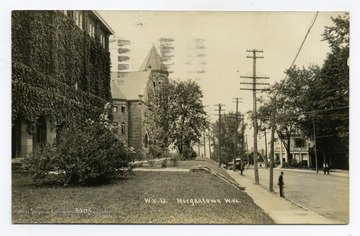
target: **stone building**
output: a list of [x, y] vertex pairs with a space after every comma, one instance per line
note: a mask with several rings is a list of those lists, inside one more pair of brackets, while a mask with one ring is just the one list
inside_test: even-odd
[[168, 72], [159, 55], [154, 46], [152, 47], [140, 68], [139, 71], [129, 72], [118, 72], [112, 73], [111, 90], [113, 101], [112, 116], [113, 114], [113, 121], [117, 123], [119, 127], [119, 132], [118, 136], [125, 140], [127, 146], [132, 147], [139, 153], [146, 153], [148, 150], [148, 145], [150, 138], [144, 124], [145, 118], [145, 112], [148, 111], [148, 91], [156, 87], [158, 84], [168, 82]]
[[78, 124], [89, 118], [97, 119], [107, 101], [111, 101], [110, 82], [110, 65], [109, 38], [114, 32], [96, 11], [69, 10], [61, 11], [32, 11], [12, 11], [12, 22], [12, 158], [23, 157], [32, 152], [34, 148], [42, 146], [46, 143], [53, 142], [57, 133], [62, 127]]

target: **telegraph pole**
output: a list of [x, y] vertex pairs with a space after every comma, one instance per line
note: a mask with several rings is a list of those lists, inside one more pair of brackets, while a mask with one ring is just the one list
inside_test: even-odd
[[255, 55], [258, 53], [262, 53], [264, 51], [260, 50], [252, 49], [254, 50], [245, 50], [248, 52], [252, 52], [252, 55], [246, 57], [248, 58], [252, 58], [253, 60], [253, 76], [240, 76], [240, 78], [245, 78], [252, 79], [252, 83], [246, 82], [239, 83], [242, 84], [252, 85], [252, 88], [240, 88], [240, 90], [252, 90], [253, 92], [253, 115], [254, 137], [254, 150], [253, 154], [254, 162], [254, 166], [255, 184], [259, 184], [259, 178], [257, 162], [257, 137], [258, 133], [257, 116], [256, 95], [256, 91], [266, 90], [270, 90], [267, 88], [257, 88], [257, 85], [261, 86], [262, 85], [269, 85], [269, 83], [257, 83], [256, 79], [269, 79], [269, 77], [257, 77], [256, 74], [256, 59], [264, 57]]
[[206, 158], [206, 133], [205, 132], [207, 131], [204, 131], [204, 135], [203, 139], [204, 145], [204, 158]]
[[214, 106], [218, 106], [218, 110], [214, 110], [217, 111], [218, 111], [219, 121], [219, 159], [218, 164], [220, 168], [221, 165], [221, 144], [222, 146], [221, 137], [221, 112], [225, 110], [222, 110], [222, 106], [226, 106], [225, 105], [218, 103], [220, 104], [218, 104]]
[[[236, 102], [236, 107], [235, 122], [236, 126], [234, 136], [234, 143], [235, 143], [234, 147], [234, 151], [233, 166], [233, 170], [235, 170], [235, 168], [236, 164], [235, 166], [236, 159], [238, 155], [238, 150], [237, 146], [238, 140], [237, 133], [238, 135], [238, 116], [239, 118], [238, 109], [239, 99], [242, 99], [237, 97], [233, 99], [237, 100], [236, 101], [235, 104]], [[240, 168], [241, 170], [241, 167]]]
[[249, 169], [250, 162], [249, 161], [249, 153], [248, 144], [247, 135], [245, 136], [246, 138], [246, 143], [247, 157], [247, 169]]
[[315, 163], [316, 173], [318, 173], [318, 163], [317, 152], [316, 137], [315, 121], [314, 116], [312, 118], [313, 128], [314, 144], [314, 149], [315, 159]]
[[[275, 137], [274, 139], [275, 127], [275, 105], [273, 110], [272, 108], [271, 123], [271, 133], [270, 156], [270, 164], [269, 181], [269, 191], [273, 192], [274, 191], [273, 184], [273, 174], [274, 158], [274, 154], [275, 152], [274, 147], [274, 143]], [[276, 104], [276, 100], [275, 100], [275, 104]], [[276, 99], [276, 95], [275, 98], [273, 98]]]
[[244, 115], [241, 115], [242, 122], [241, 135], [242, 133], [241, 144], [241, 165], [240, 172], [242, 176], [243, 174], [243, 162], [244, 152], [245, 154], [244, 149], [244, 133], [245, 129], [244, 120]]

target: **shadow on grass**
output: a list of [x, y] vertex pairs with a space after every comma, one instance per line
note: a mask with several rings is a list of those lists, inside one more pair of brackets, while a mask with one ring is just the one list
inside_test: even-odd
[[25, 188], [41, 188], [45, 189], [64, 188], [81, 188], [86, 187], [95, 188], [99, 188], [107, 186], [111, 186], [122, 182], [126, 182], [132, 180], [134, 180], [135, 174], [128, 176], [120, 176], [115, 179], [111, 181], [82, 184], [77, 184], [79, 185], [73, 184], [65, 185], [60, 181], [55, 178], [53, 179], [49, 179], [40, 183], [36, 183], [36, 181], [32, 178], [31, 174], [27, 173], [15, 172], [17, 173], [12, 173], [12, 186], [14, 187]]

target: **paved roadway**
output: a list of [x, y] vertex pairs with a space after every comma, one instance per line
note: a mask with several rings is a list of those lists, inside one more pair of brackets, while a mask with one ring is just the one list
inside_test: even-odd
[[[318, 174], [314, 171], [300, 171], [281, 169], [274, 169], [274, 190], [278, 193], [279, 189], [277, 185], [278, 176], [280, 175], [280, 171], [284, 171], [284, 179], [285, 185], [284, 192], [286, 198], [303, 207], [319, 214], [327, 218], [340, 223], [349, 223], [349, 180], [348, 175], [341, 175], [341, 176], [330, 173], [330, 175], [325, 175], [320, 170]], [[260, 184], [268, 189], [269, 185], [269, 171], [263, 168], [259, 168], [259, 176]], [[244, 175], [254, 181], [254, 173], [253, 169], [246, 169]]]

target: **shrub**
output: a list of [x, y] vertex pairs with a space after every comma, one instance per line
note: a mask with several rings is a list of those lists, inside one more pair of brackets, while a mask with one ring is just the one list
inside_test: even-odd
[[178, 163], [180, 158], [178, 154], [177, 154], [173, 155], [173, 157], [169, 160], [171, 160], [174, 167], [178, 166]]
[[294, 158], [290, 160], [290, 166], [293, 167], [299, 167], [299, 165], [298, 161]]
[[164, 168], [168, 167], [167, 166], [167, 159], [164, 159], [161, 163], [161, 167]]
[[183, 149], [182, 155], [183, 159], [192, 159], [196, 158], [197, 154], [196, 153], [192, 148], [193, 147], [186, 147], [186, 145]]
[[36, 183], [42, 183], [48, 180], [52, 170], [53, 172], [52, 178], [53, 178], [65, 185], [71, 184], [74, 185], [86, 185], [101, 184], [110, 182], [117, 178], [121, 172], [117, 170], [128, 165], [128, 152], [125, 147], [123, 142], [116, 137], [108, 127], [100, 123], [91, 123], [80, 127], [64, 130], [58, 138], [56, 143], [46, 146], [40, 150], [35, 152], [26, 159], [26, 164]]
[[154, 159], [151, 159], [147, 160], [147, 161], [150, 167], [154, 167], [155, 164], [155, 160]]
[[149, 153], [148, 153], [150, 158], [161, 158], [163, 154], [163, 149], [162, 151], [161, 147], [153, 145], [152, 144], [149, 148]]
[[61, 173], [56, 170], [57, 162], [59, 158], [54, 145], [47, 144], [43, 147], [35, 149], [32, 154], [27, 155], [25, 159], [24, 158], [25, 163], [25, 167], [33, 177], [35, 184], [41, 185], [47, 182], [51, 182], [58, 181], [59, 177], [55, 175]]

